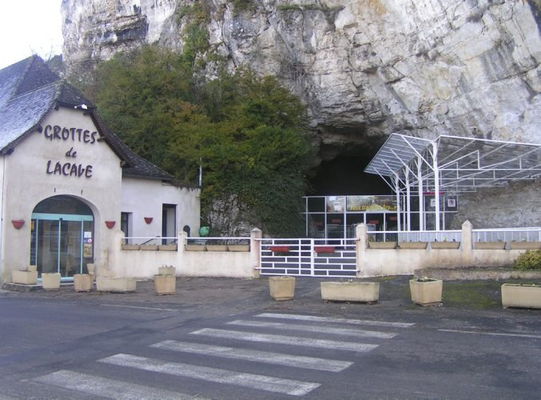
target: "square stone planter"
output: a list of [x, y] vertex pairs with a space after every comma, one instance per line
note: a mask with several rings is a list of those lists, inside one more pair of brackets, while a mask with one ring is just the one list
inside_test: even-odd
[[191, 244], [193, 245], [186, 245], [185, 248], [188, 251], [206, 251], [206, 246], [204, 245], [198, 245]]
[[227, 251], [227, 245], [206, 245], [207, 252], [208, 251]]
[[285, 276], [277, 276], [275, 277], [269, 277], [269, 288], [271, 297], [278, 301], [291, 300], [294, 298], [295, 286], [296, 281], [295, 277]]
[[132, 278], [120, 278], [100, 277], [96, 277], [96, 287], [98, 291], [109, 292], [119, 292], [117, 293], [134, 292], [136, 289], [136, 280]]
[[394, 249], [397, 247], [397, 243], [396, 241], [384, 242], [374, 242], [370, 241], [368, 242], [369, 246], [368, 247], [372, 249]]
[[154, 285], [156, 294], [161, 295], [168, 295], [176, 293], [176, 275], [154, 275]]
[[75, 274], [73, 278], [74, 278], [74, 290], [77, 292], [87, 292], [91, 291], [92, 287], [92, 275], [88, 274]]
[[505, 244], [507, 244], [503, 241], [490, 241], [486, 242], [475, 242], [474, 245], [474, 249], [478, 249], [491, 250], [505, 249]]
[[169, 244], [167, 245], [159, 245], [158, 248], [159, 251], [177, 251], [177, 245], [175, 244]]
[[232, 252], [249, 252], [250, 250], [250, 246], [246, 244], [247, 245], [228, 245], [228, 250]]
[[527, 284], [514, 284], [506, 283], [501, 285], [502, 306], [505, 308], [511, 307], [526, 308], [532, 308], [541, 309], [541, 285]]
[[27, 271], [13, 270], [12, 273], [12, 282], [16, 284], [35, 285], [37, 284], [37, 271]]
[[323, 300], [330, 301], [348, 301], [357, 302], [374, 303], [378, 302], [379, 298], [380, 283], [378, 282], [350, 281], [352, 282], [321, 282], [321, 295]]
[[412, 302], [421, 305], [439, 305], [442, 301], [442, 297], [443, 281], [434, 279], [427, 280], [419, 279], [414, 278], [409, 281], [410, 291]]
[[511, 249], [522, 249], [526, 250], [541, 249], [541, 242], [537, 241], [530, 241], [532, 242], [524, 241], [512, 241], [511, 244]]
[[398, 247], [401, 249], [426, 249], [428, 245], [428, 242], [398, 242]]
[[60, 288], [61, 277], [61, 273], [42, 273], [41, 276], [43, 289], [48, 290], [56, 290]]
[[460, 242], [454, 242], [443, 241], [439, 242], [431, 242], [431, 248], [434, 249], [459, 249], [460, 245]]

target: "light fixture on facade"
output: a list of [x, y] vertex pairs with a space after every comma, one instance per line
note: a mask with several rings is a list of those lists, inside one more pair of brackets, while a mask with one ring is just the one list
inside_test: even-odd
[[153, 217], [144, 217], [145, 223], [147, 224], [151, 224], [153, 220]]
[[105, 221], [105, 225], [106, 225], [108, 229], [112, 229], [115, 226], [116, 222], [117, 221]]
[[25, 221], [23, 220], [13, 220], [11, 221], [16, 230], [17, 229], [21, 229], [24, 225]]

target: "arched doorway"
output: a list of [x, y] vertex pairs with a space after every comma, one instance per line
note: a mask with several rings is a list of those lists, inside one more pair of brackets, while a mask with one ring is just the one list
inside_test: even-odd
[[33, 209], [31, 225], [31, 247], [30, 264], [37, 265], [38, 273], [60, 272], [63, 278], [69, 278], [78, 273], [86, 273], [86, 263], [93, 263], [94, 245], [93, 241], [94, 235], [94, 216], [91, 209], [84, 203], [75, 197], [59, 195], [43, 200]]

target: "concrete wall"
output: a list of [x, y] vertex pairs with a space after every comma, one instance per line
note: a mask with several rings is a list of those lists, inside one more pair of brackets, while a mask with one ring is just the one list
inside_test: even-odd
[[182, 231], [178, 238], [179, 245], [177, 251], [154, 251], [132, 250], [122, 250], [120, 245], [124, 238], [123, 233], [116, 229], [113, 250], [110, 255], [108, 266], [98, 266], [97, 274], [110, 273], [116, 277], [127, 277], [143, 279], [149, 279], [158, 273], [158, 267], [165, 265], [171, 265], [176, 267], [177, 276], [219, 277], [242, 278], [254, 278], [260, 276], [257, 268], [259, 261], [259, 243], [256, 239], [261, 237], [261, 230], [255, 229], [251, 232], [249, 252], [209, 251], [202, 252], [185, 250], [186, 235]]
[[481, 267], [507, 266], [512, 264], [520, 254], [527, 250], [482, 250], [473, 248], [472, 224], [467, 220], [462, 226], [462, 239], [459, 249], [454, 250], [448, 249], [433, 249], [429, 246], [425, 249], [372, 249], [368, 247], [368, 237], [366, 225], [362, 224], [357, 226], [357, 263], [360, 277], [395, 275], [412, 275], [416, 269], [436, 267], [466, 267], [470, 266]]
[[[122, 172], [120, 166], [120, 159], [105, 142], [91, 139], [97, 139], [97, 130], [91, 118], [83, 112], [62, 107], [57, 110], [52, 110], [41, 123], [44, 128], [41, 132], [36, 131], [16, 146], [13, 153], [3, 157], [2, 204], [3, 245], [0, 269], [2, 280], [10, 280], [10, 270], [25, 268], [30, 262], [30, 237], [32, 212], [37, 204], [47, 198], [59, 195], [67, 195], [75, 197], [87, 204], [94, 213], [94, 254], [95, 262], [102, 263], [106, 262], [113, 239], [112, 230], [106, 229], [104, 221], [108, 220], [119, 221]], [[53, 173], [57, 161], [63, 165], [67, 163], [80, 165], [84, 168], [91, 164], [92, 173], [79, 176]], [[50, 138], [51, 130], [54, 125], [69, 129], [74, 128], [81, 129], [81, 135], [70, 136], [67, 140]], [[11, 220], [25, 220], [24, 226], [18, 230], [12, 226]], [[84, 135], [85, 129], [89, 134]]]
[[[156, 180], [126, 178], [122, 179], [122, 196], [121, 211], [131, 213], [132, 221], [130, 236], [147, 237], [162, 236], [162, 204], [176, 204], [176, 229], [178, 234], [186, 224], [191, 227], [192, 236], [198, 232], [200, 223], [200, 189], [196, 188], [179, 187]], [[144, 219], [146, 217], [154, 218], [151, 223], [147, 224]]]

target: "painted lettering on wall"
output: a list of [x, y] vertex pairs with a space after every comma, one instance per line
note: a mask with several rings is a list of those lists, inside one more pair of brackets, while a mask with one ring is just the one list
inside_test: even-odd
[[[51, 141], [68, 141], [92, 144], [97, 143], [98, 132], [86, 130], [79, 128], [68, 128], [57, 125], [47, 125], [43, 130], [44, 138]], [[69, 161], [67, 162], [48, 160], [46, 167], [46, 173], [49, 175], [55, 175], [91, 178], [93, 173], [93, 166]], [[69, 159], [77, 158], [77, 153], [72, 146], [70, 149], [65, 152], [65, 157]]]
[[96, 143], [98, 136], [98, 131], [91, 131], [80, 128], [70, 128], [64, 127], [57, 125], [46, 125], [43, 131], [45, 138], [52, 141], [57, 140], [79, 142], [87, 143], [92, 144]]

